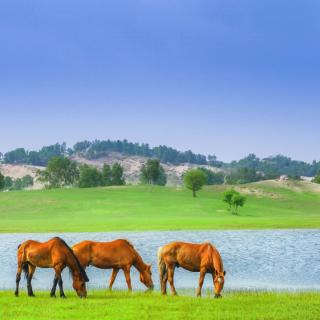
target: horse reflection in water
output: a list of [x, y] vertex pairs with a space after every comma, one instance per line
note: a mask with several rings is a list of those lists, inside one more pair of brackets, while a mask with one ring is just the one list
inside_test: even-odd
[[192, 272], [200, 272], [199, 283], [197, 290], [197, 296], [201, 296], [201, 292], [205, 276], [208, 272], [212, 274], [215, 298], [220, 298], [223, 289], [225, 276], [226, 273], [223, 268], [223, 263], [220, 255], [218, 251], [211, 243], [207, 242], [199, 244], [180, 242], [173, 242], [159, 248], [158, 253], [158, 263], [160, 279], [160, 282], [162, 294], [166, 294], [167, 286], [167, 281], [169, 281], [172, 294], [176, 295], [177, 293], [174, 284], [174, 275], [175, 267], [181, 267]]

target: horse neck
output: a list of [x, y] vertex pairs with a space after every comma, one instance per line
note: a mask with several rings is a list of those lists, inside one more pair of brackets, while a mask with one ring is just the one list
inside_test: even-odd
[[218, 251], [212, 246], [212, 255], [213, 265], [214, 269], [218, 272], [223, 272], [223, 263], [220, 255]]
[[136, 255], [133, 265], [134, 265], [134, 266], [140, 273], [144, 271], [147, 267], [147, 266], [143, 261], [140, 255], [136, 252], [135, 251]]
[[74, 256], [68, 251], [67, 254], [67, 259], [66, 264], [69, 268], [71, 271], [72, 275], [79, 275], [80, 273], [79, 267], [76, 261], [75, 260]]

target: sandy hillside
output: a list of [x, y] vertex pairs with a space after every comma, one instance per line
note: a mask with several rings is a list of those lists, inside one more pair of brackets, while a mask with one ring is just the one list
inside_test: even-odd
[[39, 189], [43, 187], [43, 185], [35, 179], [37, 170], [42, 170], [45, 168], [43, 167], [34, 166], [28, 165], [22, 165], [4, 164], [0, 164], [0, 172], [5, 176], [9, 176], [14, 179], [21, 178], [26, 175], [29, 175], [34, 178], [34, 184], [32, 188], [33, 189]]
[[[148, 158], [139, 156], [129, 156], [118, 153], [111, 153], [104, 157], [97, 159], [89, 160], [84, 158], [80, 156], [72, 156], [72, 160], [73, 160], [79, 163], [84, 163], [95, 166], [98, 168], [102, 168], [103, 164], [106, 163], [110, 165], [114, 164], [116, 162], [120, 163], [124, 169], [124, 175], [127, 183], [135, 184], [139, 183], [139, 178], [141, 166], [147, 162]], [[173, 186], [180, 185], [182, 182], [182, 175], [187, 171], [192, 168], [199, 167], [204, 167], [209, 169], [213, 171], [219, 171], [219, 169], [213, 168], [205, 165], [187, 164], [189, 163], [179, 165], [165, 164], [161, 163], [167, 175], [167, 184]]]

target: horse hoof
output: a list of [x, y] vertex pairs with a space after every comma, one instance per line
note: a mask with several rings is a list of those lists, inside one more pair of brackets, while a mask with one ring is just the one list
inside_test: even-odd
[[51, 294], [50, 297], [52, 298], [56, 298], [56, 295], [55, 294]]
[[15, 292], [14, 294], [17, 298], [19, 294], [18, 293], [18, 292]]
[[65, 295], [63, 295], [61, 296], [59, 297], [65, 299], [67, 298]]

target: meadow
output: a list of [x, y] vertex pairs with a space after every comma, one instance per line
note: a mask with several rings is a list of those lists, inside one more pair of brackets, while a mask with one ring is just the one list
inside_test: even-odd
[[89, 292], [87, 299], [79, 299], [74, 292], [68, 292], [68, 299], [54, 298], [49, 298], [49, 292], [39, 292], [35, 298], [29, 298], [22, 292], [20, 297], [16, 298], [11, 291], [0, 291], [0, 316], [1, 320], [12, 319], [18, 320], [27, 319], [102, 319], [106, 318], [111, 319], [197, 319], [276, 319], [318, 319], [320, 312], [320, 295], [312, 292], [305, 293], [245, 292], [227, 292], [222, 299], [214, 299], [210, 297], [197, 298], [188, 296], [162, 296], [158, 293], [130, 293], [119, 291], [110, 292], [99, 290]]
[[199, 192], [197, 198], [193, 198], [189, 190], [182, 188], [151, 186], [129, 186], [82, 189], [78, 188], [4, 192], [0, 193], [0, 232], [4, 233], [15, 232], [59, 232], [149, 230], [195, 230], [218, 229], [264, 229], [287, 228], [320, 228], [320, 193], [301, 182], [295, 182], [290, 185], [284, 185], [279, 183], [261, 182], [241, 186], [242, 192], [246, 193], [247, 201], [244, 207], [240, 209], [238, 217], [229, 212], [226, 204], [221, 201], [223, 193], [228, 186], [208, 186]]

